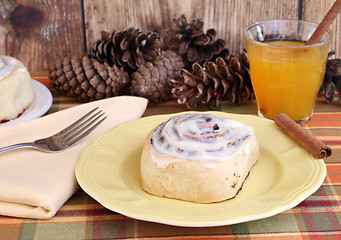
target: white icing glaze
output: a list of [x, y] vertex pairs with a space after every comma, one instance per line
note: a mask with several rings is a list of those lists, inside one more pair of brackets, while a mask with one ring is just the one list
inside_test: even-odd
[[26, 68], [20, 66], [20, 62], [14, 58], [6, 56], [0, 56], [0, 80], [7, 77], [16, 71], [27, 71]]
[[[208, 168], [215, 168], [214, 164], [209, 164], [208, 161], [215, 160], [223, 161], [232, 158], [238, 152], [242, 152], [246, 154], [250, 151], [247, 144], [241, 146], [241, 143], [249, 138], [254, 137], [254, 132], [252, 127], [232, 119], [224, 118], [208, 114], [194, 113], [196, 114], [185, 114], [176, 116], [169, 119], [156, 128], [151, 137], [152, 146], [155, 150], [164, 155], [174, 157], [178, 159], [183, 159], [197, 161], [203, 161]], [[167, 167], [172, 159], [159, 161], [152, 153], [152, 160], [158, 164], [161, 168]]]

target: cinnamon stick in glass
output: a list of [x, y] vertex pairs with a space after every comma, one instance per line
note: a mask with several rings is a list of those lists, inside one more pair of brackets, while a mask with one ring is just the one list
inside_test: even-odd
[[280, 113], [275, 116], [274, 120], [276, 124], [280, 129], [294, 140], [300, 145], [310, 152], [313, 156], [320, 159], [328, 157], [332, 154], [332, 149], [322, 142], [317, 138], [313, 135], [304, 130], [303, 128], [285, 114], [284, 113]]
[[312, 35], [308, 40], [305, 45], [309, 45], [316, 44], [321, 40], [324, 34], [328, 28], [338, 15], [340, 13], [341, 9], [341, 0], [336, 0], [332, 7], [331, 8], [321, 22], [315, 31]]

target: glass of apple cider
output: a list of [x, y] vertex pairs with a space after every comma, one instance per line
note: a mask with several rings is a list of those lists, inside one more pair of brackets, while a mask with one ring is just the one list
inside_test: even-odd
[[255, 94], [258, 110], [258, 115], [272, 119], [279, 113], [284, 113], [300, 124], [304, 124], [308, 122], [312, 115], [317, 95], [324, 77], [327, 58], [332, 37], [332, 31], [328, 29], [319, 43], [312, 45], [305, 45], [305, 43], [317, 28], [318, 24], [300, 20], [267, 20], [253, 24], [245, 29], [243, 33], [250, 64], [250, 75]]

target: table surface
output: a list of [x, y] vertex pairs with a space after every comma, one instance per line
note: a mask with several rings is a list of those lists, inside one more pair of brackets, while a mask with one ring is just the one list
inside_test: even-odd
[[[259, 220], [226, 226], [212, 227], [178, 227], [132, 219], [106, 209], [82, 190], [75, 193], [61, 208], [53, 218], [47, 220], [25, 219], [0, 216], [0, 239], [133, 239], [137, 238], [146, 239], [272, 239], [282, 240], [287, 239], [341, 239], [341, 115], [341, 107], [336, 98], [332, 104], [326, 104], [323, 97], [319, 97], [316, 104], [314, 115], [311, 121], [305, 128], [332, 148], [333, 152], [331, 157], [324, 159], [327, 167], [327, 175], [321, 187], [313, 194], [297, 206], [271, 217]], [[148, 106], [144, 116], [187, 111], [187, 107], [177, 104], [174, 100], [161, 104]], [[81, 104], [78, 100], [63, 96], [55, 90], [51, 90], [53, 97], [53, 104], [48, 114]], [[257, 110], [255, 102], [249, 102], [238, 106], [234, 106], [222, 103], [218, 110], [231, 113], [250, 114], [256, 114]], [[204, 106], [194, 110], [205, 111], [210, 109]], [[37, 79], [46, 83], [46, 79]]]

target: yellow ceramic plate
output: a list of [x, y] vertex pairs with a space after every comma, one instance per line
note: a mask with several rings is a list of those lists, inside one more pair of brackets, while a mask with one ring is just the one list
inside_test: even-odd
[[142, 118], [125, 124], [98, 138], [83, 151], [76, 169], [76, 177], [82, 189], [108, 209], [132, 218], [178, 226], [212, 226], [227, 225], [259, 219], [271, 216], [295, 206], [317, 190], [321, 185], [326, 175], [326, 168], [323, 160], [316, 159], [279, 130], [272, 121], [255, 116], [231, 114], [220, 112], [208, 112], [216, 115], [234, 119], [250, 125], [254, 128], [260, 147], [261, 154], [258, 163], [252, 168], [249, 176], [246, 180], [243, 188], [234, 199], [212, 204], [200, 204], [154, 196], [147, 193], [141, 188], [140, 169], [140, 158], [143, 142], [147, 134], [157, 125], [173, 115], [160, 115]]

